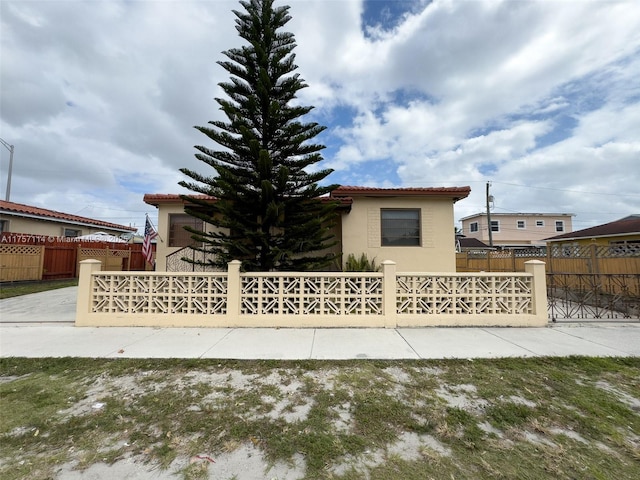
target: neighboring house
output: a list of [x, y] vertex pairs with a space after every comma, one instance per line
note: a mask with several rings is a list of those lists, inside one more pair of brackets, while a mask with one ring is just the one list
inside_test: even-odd
[[580, 230], [551, 237], [546, 239], [547, 245], [553, 249], [560, 248], [564, 250], [572, 251], [574, 247], [580, 247], [592, 245], [601, 246], [609, 246], [615, 253], [624, 254], [640, 254], [640, 214], [635, 214], [612, 222]]
[[[398, 271], [433, 271], [455, 272], [455, 243], [453, 203], [470, 195], [470, 187], [432, 188], [394, 188], [390, 189], [342, 186], [333, 191], [328, 199], [339, 200], [338, 210], [340, 219], [334, 231], [338, 242], [335, 252], [342, 254], [343, 262], [350, 253], [359, 256], [364, 253], [378, 264], [386, 259], [396, 262]], [[182, 228], [188, 224], [197, 229], [204, 228], [201, 221], [184, 213], [184, 201], [177, 194], [145, 194], [144, 199], [145, 203], [158, 207], [158, 238], [156, 257], [156, 270], [166, 270], [168, 258], [179, 254], [181, 249], [192, 244], [191, 235]], [[198, 198], [214, 202], [216, 198], [198, 195]]]
[[493, 250], [490, 246], [475, 238], [468, 238], [461, 235], [456, 235], [456, 248], [457, 252], [463, 252], [482, 251]]
[[[491, 234], [494, 247], [520, 247], [545, 246], [545, 239], [554, 234], [572, 232], [572, 218], [575, 214], [565, 213], [491, 213]], [[486, 213], [478, 213], [461, 219], [462, 225], [462, 234], [469, 238], [475, 238], [487, 244], [490, 242], [488, 221]]]
[[6, 201], [0, 201], [0, 233], [12, 232], [10, 233], [43, 236], [55, 238], [72, 237], [101, 233], [118, 237], [125, 235], [130, 236], [138, 230], [134, 227], [129, 227], [112, 223], [32, 206]]

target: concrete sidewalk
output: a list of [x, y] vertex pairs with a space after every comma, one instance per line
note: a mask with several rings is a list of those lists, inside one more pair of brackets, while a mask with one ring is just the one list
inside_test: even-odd
[[453, 328], [341, 329], [176, 328], [112, 327], [95, 328], [74, 326], [76, 286], [47, 292], [0, 300], [0, 357], [37, 357], [190, 358], [265, 359], [422, 359], [516, 357], [581, 355], [594, 356], [640, 356], [640, 323], [576, 323], [561, 325], [551, 325], [547, 328]]

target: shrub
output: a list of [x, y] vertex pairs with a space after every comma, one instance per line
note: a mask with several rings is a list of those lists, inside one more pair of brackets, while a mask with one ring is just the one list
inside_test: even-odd
[[345, 267], [345, 271], [350, 272], [374, 272], [380, 270], [380, 266], [376, 265], [375, 258], [370, 261], [364, 252], [359, 258], [356, 258], [354, 254], [349, 254], [346, 260]]

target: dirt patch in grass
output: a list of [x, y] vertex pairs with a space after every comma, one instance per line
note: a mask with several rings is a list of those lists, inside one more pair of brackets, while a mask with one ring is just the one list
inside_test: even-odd
[[640, 462], [640, 378], [640, 358], [497, 359], [493, 360], [297, 362], [259, 361], [93, 359], [0, 359], [0, 477], [4, 479], [43, 479], [86, 480], [91, 478], [186, 479], [296, 479], [549, 478], [636, 478]]

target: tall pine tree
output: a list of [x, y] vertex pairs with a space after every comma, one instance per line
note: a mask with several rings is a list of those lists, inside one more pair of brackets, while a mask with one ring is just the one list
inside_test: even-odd
[[317, 184], [330, 174], [333, 170], [308, 168], [323, 160], [320, 151], [325, 147], [311, 140], [326, 128], [315, 123], [306, 123], [300, 118], [312, 111], [313, 107], [295, 105], [297, 91], [307, 86], [295, 71], [293, 51], [296, 45], [293, 33], [280, 31], [290, 19], [289, 6], [273, 7], [274, 0], [239, 1], [246, 11], [233, 11], [236, 16], [236, 28], [246, 45], [222, 52], [229, 60], [216, 62], [230, 73], [230, 81], [219, 84], [229, 99], [215, 98], [228, 121], [210, 121], [208, 127], [195, 127], [222, 148], [217, 150], [198, 145], [196, 158], [215, 169], [216, 174], [206, 175], [184, 168], [180, 171], [193, 180], [179, 184], [196, 192], [214, 196], [217, 200], [214, 205], [186, 196], [195, 207], [186, 207], [186, 212], [215, 227], [211, 232], [192, 232], [194, 239], [201, 243], [203, 252], [210, 253], [208, 262], [223, 269], [230, 260], [239, 259], [246, 271], [297, 270], [311, 270], [324, 267], [334, 260], [334, 256], [325, 249], [335, 244], [331, 228], [335, 221], [335, 205], [318, 199], [334, 189], [336, 185], [322, 187]]

